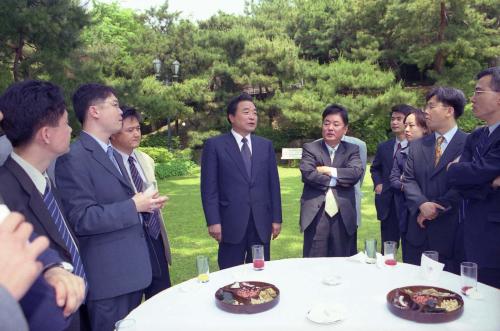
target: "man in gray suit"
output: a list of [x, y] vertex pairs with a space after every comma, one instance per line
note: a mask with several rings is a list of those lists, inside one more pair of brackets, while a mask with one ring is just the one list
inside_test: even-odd
[[356, 254], [356, 235], [357, 229], [355, 191], [354, 186], [361, 178], [363, 169], [358, 146], [341, 140], [348, 128], [348, 117], [347, 110], [339, 105], [330, 105], [323, 112], [322, 134], [323, 138], [310, 143], [304, 144], [300, 168], [304, 185], [301, 201], [300, 218], [301, 229], [304, 233], [304, 242], [303, 253], [304, 257], [341, 256], [348, 256]]
[[439, 252], [439, 261], [445, 264], [445, 271], [458, 272], [457, 268], [462, 256], [457, 256], [457, 243], [462, 246], [459, 236], [459, 228], [458, 205], [460, 198], [457, 191], [448, 184], [446, 174], [448, 164], [461, 155], [465, 144], [467, 134], [458, 129], [456, 121], [463, 113], [466, 100], [463, 92], [455, 88], [443, 87], [436, 87], [427, 94], [426, 99], [425, 115], [428, 128], [435, 132], [411, 143], [402, 181], [409, 211], [408, 228], [406, 237], [407, 241], [407, 261], [419, 266], [422, 253], [427, 250], [433, 250]]
[[342, 140], [347, 142], [358, 146], [363, 169], [362, 175], [360, 179], [355, 185], [356, 208], [357, 214], [357, 226], [360, 227], [361, 225], [361, 207], [362, 191], [361, 189], [366, 171], [367, 157], [367, 148], [366, 143], [362, 140], [355, 137], [345, 135]]

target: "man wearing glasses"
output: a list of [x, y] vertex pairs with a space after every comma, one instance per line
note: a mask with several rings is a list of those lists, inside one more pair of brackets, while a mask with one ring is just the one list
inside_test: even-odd
[[466, 260], [478, 263], [478, 280], [500, 289], [500, 188], [500, 120], [500, 67], [493, 67], [480, 72], [477, 76], [477, 81], [474, 94], [471, 99], [474, 116], [486, 122], [486, 126], [478, 129], [471, 133], [467, 139], [463, 153], [458, 162], [450, 165], [448, 171], [448, 182], [458, 189], [463, 198], [461, 209], [464, 226], [464, 239]]

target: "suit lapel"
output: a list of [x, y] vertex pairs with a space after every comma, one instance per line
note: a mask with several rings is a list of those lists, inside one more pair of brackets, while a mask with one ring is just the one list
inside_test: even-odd
[[259, 160], [263, 159], [264, 158], [264, 154], [263, 147], [261, 147], [258, 140], [254, 138], [254, 135], [251, 135], [252, 152], [251, 163], [251, 174], [252, 180], [255, 180], [256, 175], [256, 169], [257, 169], [256, 165], [259, 164]]
[[[435, 149], [435, 138], [434, 134], [429, 134], [429, 135], [422, 138], [422, 151], [423, 153], [422, 158], [423, 156], [422, 164], [429, 169], [428, 173], [432, 173], [434, 171]], [[411, 146], [410, 149], [412, 148]]]
[[459, 142], [462, 133], [459, 129], [457, 131], [449, 143], [441, 157], [431, 176], [431, 177], [437, 174], [459, 155], [462, 150], [463, 150], [464, 144], [463, 140]]
[[394, 158], [394, 146], [396, 142], [396, 140], [395, 138], [391, 138], [385, 146], [386, 149], [384, 154], [385, 156], [385, 163], [388, 168], [388, 169], [392, 169], [393, 162]]
[[14, 175], [29, 198], [28, 204], [33, 214], [37, 219], [39, 223], [45, 230], [53, 241], [65, 250], [67, 249], [63, 241], [43, 200], [42, 196], [26, 173], [10, 156], [5, 163], [5, 165], [11, 172]]
[[142, 153], [141, 151], [135, 150], [134, 153], [147, 181], [153, 181], [154, 179], [154, 168], [152, 164], [150, 164], [150, 163]]
[[332, 166], [331, 158], [330, 157], [330, 153], [327, 146], [323, 139], [321, 140], [320, 149], [320, 156], [323, 162], [323, 165], [328, 166]]
[[[225, 138], [225, 142], [226, 144], [225, 148], [228, 154], [234, 162], [244, 178], [248, 181], [250, 181], [250, 179], [245, 168], [239, 147], [234, 137], [231, 133], [227, 133]], [[254, 152], [253, 149], [254, 146], [252, 145], [252, 153]], [[254, 161], [252, 159], [252, 168], [253, 166]], [[252, 140], [252, 143], [253, 145], [253, 142], [256, 140]]]
[[95, 139], [83, 131], [80, 136], [80, 140], [85, 148], [91, 152], [93, 158], [99, 163], [111, 174], [117, 178], [126, 186], [132, 188], [128, 179], [126, 179], [127, 175], [126, 169], [124, 173], [123, 171], [124, 169], [123, 163], [121, 157], [117, 156], [115, 151], [115, 157], [122, 172], [124, 176], [121, 175], [107, 155], [98, 143], [94, 140]]
[[[482, 155], [488, 154], [487, 153], [492, 144], [497, 141], [500, 140], [500, 126], [498, 126], [489, 136], [485, 145], [482, 151]], [[487, 127], [484, 129], [489, 130]]]
[[341, 141], [335, 153], [335, 155], [332, 163], [331, 164], [332, 167], [337, 168], [341, 167], [344, 161], [346, 154], [345, 155], [346, 149], [346, 148], [345, 144]]

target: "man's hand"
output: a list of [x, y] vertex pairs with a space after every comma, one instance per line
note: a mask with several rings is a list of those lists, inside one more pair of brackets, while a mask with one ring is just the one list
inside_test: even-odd
[[421, 228], [425, 228], [424, 221], [426, 221], [426, 220], [420, 212], [417, 217], [417, 222]]
[[458, 163], [460, 159], [460, 154], [459, 156], [449, 163], [448, 162], [447, 169], [448, 170], [451, 165], [455, 163]]
[[147, 191], [145, 192], [139, 192], [135, 194], [132, 198], [135, 204], [137, 212], [148, 212], [150, 213], [162, 206], [169, 199], [164, 196], [159, 196], [157, 191]]
[[500, 186], [500, 176], [499, 176], [497, 177], [496, 177], [492, 183], [493, 184], [491, 184], [494, 189], [498, 189]]
[[272, 223], [272, 238], [273, 240], [277, 238], [279, 235], [281, 231], [281, 223]]
[[375, 186], [375, 194], [381, 194], [383, 188], [383, 184], [379, 184]]
[[208, 231], [209, 235], [215, 239], [216, 241], [220, 243], [222, 239], [221, 224], [216, 224], [208, 226]]
[[330, 176], [331, 178], [331, 168], [327, 166], [317, 166], [316, 169], [318, 172], [324, 175]]
[[84, 299], [85, 295], [85, 285], [83, 279], [59, 267], [56, 266], [49, 269], [44, 272], [44, 277], [48, 284], [54, 288], [56, 296], [56, 302], [58, 306], [64, 308], [64, 316], [67, 317], [77, 311]]
[[27, 242], [33, 230], [33, 226], [25, 221], [21, 214], [13, 212], [8, 215], [0, 226], [0, 284], [6, 288], [13, 297], [18, 300], [22, 298], [31, 286], [42, 270], [42, 264], [35, 259], [49, 246], [49, 240], [45, 237], [41, 236], [30, 242]]
[[420, 212], [424, 218], [428, 220], [432, 220], [436, 218], [438, 216], [439, 210], [443, 210], [446, 208], [442, 206], [441, 205], [434, 202], [426, 202], [422, 204], [421, 204], [419, 208]]

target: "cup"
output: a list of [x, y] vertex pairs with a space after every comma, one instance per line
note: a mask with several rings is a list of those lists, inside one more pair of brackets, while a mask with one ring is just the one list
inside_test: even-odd
[[437, 262], [439, 262], [439, 253], [436, 251], [424, 251], [422, 254], [433, 260]]
[[252, 245], [253, 268], [255, 270], [263, 270], [264, 268], [264, 246], [262, 245]]
[[115, 331], [136, 331], [136, 322], [134, 319], [130, 318], [126, 318], [118, 321], [115, 324]]
[[196, 259], [197, 272], [198, 274], [197, 278], [199, 282], [204, 283], [209, 281], [209, 266], [208, 257], [206, 256], [197, 256]]
[[366, 239], [365, 242], [365, 254], [366, 254], [368, 258], [367, 262], [370, 263], [375, 263], [376, 258], [377, 246], [377, 240], [375, 239]]
[[157, 183], [156, 181], [146, 181], [144, 185], [144, 193], [158, 192]]
[[385, 241], [384, 244], [384, 252], [385, 264], [388, 265], [393, 266], [397, 264], [396, 258], [397, 248], [397, 242], [393, 241]]
[[477, 264], [472, 262], [462, 262], [460, 266], [461, 274], [461, 291], [464, 295], [468, 295], [468, 293], [475, 292], [477, 289], [477, 273], [478, 271]]

